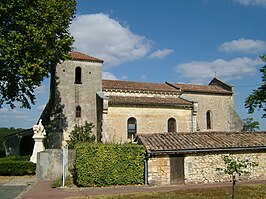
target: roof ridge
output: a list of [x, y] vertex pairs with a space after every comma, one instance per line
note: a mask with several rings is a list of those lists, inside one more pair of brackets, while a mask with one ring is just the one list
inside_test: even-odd
[[103, 81], [111, 81], [124, 82], [137, 83], [152, 84], [158, 84], [165, 85], [165, 83], [151, 82], [136, 81], [130, 80], [115, 80], [107, 79], [103, 79]]
[[87, 61], [96, 62], [103, 63], [104, 61], [98, 58], [94, 57], [91, 56], [84, 53], [82, 53], [78, 51], [72, 51], [69, 53], [70, 57], [71, 60], [82, 61]]

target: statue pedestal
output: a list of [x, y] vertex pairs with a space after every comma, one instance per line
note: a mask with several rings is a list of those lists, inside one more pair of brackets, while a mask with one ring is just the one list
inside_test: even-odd
[[37, 163], [37, 153], [45, 150], [43, 143], [43, 141], [45, 137], [46, 136], [40, 135], [34, 135], [33, 138], [35, 142], [33, 151], [32, 155], [30, 159], [30, 162]]

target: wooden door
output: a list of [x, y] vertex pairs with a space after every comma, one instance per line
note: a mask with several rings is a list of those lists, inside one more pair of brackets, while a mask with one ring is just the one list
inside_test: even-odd
[[171, 185], [178, 184], [183, 184], [184, 182], [184, 156], [172, 155], [170, 157], [170, 183]]

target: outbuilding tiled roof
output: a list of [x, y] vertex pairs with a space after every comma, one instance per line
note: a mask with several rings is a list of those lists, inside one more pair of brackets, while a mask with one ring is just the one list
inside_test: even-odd
[[213, 85], [203, 85], [187, 84], [176, 84], [175, 82], [174, 86], [181, 89], [181, 91], [186, 92], [191, 92], [198, 93], [198, 92], [203, 93], [207, 93], [224, 94], [232, 94], [232, 91], [229, 91], [221, 87]]
[[113, 80], [102, 80], [103, 90], [119, 90], [138, 91], [145, 91], [164, 92], [174, 92], [178, 93], [179, 91], [175, 88], [169, 85], [160, 83], [156, 83], [138, 82], [129, 81]]
[[206, 152], [229, 151], [255, 150], [266, 150], [266, 132], [206, 132], [184, 133], [170, 133], [138, 134], [137, 141], [145, 146], [149, 154], [168, 154], [185, 153]]
[[71, 60], [82, 61], [87, 61], [96, 62], [103, 63], [103, 60], [87, 55], [80, 52], [75, 51], [68, 53], [70, 54], [70, 58]]
[[109, 99], [108, 103], [111, 107], [112, 105], [115, 106], [119, 105], [126, 106], [136, 106], [140, 105], [159, 106], [175, 107], [182, 106], [192, 106], [192, 102], [179, 98], [172, 98], [150, 97], [142, 97], [122, 96], [110, 96]]

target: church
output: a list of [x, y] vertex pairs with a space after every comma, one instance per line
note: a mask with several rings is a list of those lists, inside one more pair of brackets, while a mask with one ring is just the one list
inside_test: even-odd
[[207, 183], [229, 181], [228, 177], [216, 170], [217, 166], [223, 167], [222, 157], [229, 154], [236, 158], [247, 158], [260, 164], [249, 178], [258, 180], [265, 179], [266, 164], [265, 159], [266, 139], [265, 132], [256, 132], [251, 133], [241, 132], [243, 128], [243, 122], [234, 109], [234, 88], [216, 77], [212, 79], [208, 85], [183, 84], [172, 82], [156, 83], [113, 80], [102, 80], [102, 70], [103, 60], [78, 52], [70, 52], [70, 59], [58, 64], [51, 78], [50, 100], [42, 115], [42, 119], [46, 124], [46, 132], [48, 132], [47, 143], [48, 148], [61, 148], [62, 142], [69, 140], [69, 134], [73, 129], [75, 125], [83, 125], [86, 121], [94, 124], [93, 134], [97, 137], [97, 142], [108, 143], [125, 143], [132, 142], [144, 145], [147, 151], [145, 162], [145, 175], [146, 183], [164, 185], [184, 183]]
[[70, 52], [70, 60], [65, 61], [57, 66], [51, 79], [50, 99], [42, 115], [43, 123], [47, 126], [49, 148], [60, 148], [62, 141], [68, 140], [69, 133], [73, 129], [75, 125], [83, 125], [86, 121], [94, 124], [93, 134], [97, 137], [97, 142], [110, 143], [118, 143], [133, 142], [137, 134], [142, 133], [190, 132], [210, 132], [217, 131], [230, 132], [241, 131], [243, 127], [243, 122], [234, 109], [234, 88], [216, 77], [212, 79], [208, 85], [179, 84], [174, 82], [156, 83], [141, 82], [114, 80], [106, 80], [102, 79], [102, 70], [103, 60], [78, 52]]
[[[103, 60], [78, 52], [71, 52], [69, 60], [59, 63], [51, 74], [51, 83], [49, 100], [40, 118], [45, 126], [47, 136], [45, 142], [46, 151], [40, 152], [38, 165], [45, 165], [45, 171], [50, 171], [47, 177], [59, 175], [58, 171], [52, 171], [56, 162], [55, 157], [60, 157], [61, 151], [56, 156], [53, 151], [60, 151], [62, 144], [69, 139], [69, 134], [76, 125], [82, 126], [86, 122], [94, 124], [93, 133], [99, 143], [126, 143], [131, 142], [141, 144], [146, 148], [146, 156], [144, 161], [145, 175], [144, 173], [145, 183], [161, 185], [192, 183], [208, 183], [229, 181], [230, 179], [222, 173], [217, 171], [217, 167], [223, 168], [224, 164], [222, 157], [228, 155], [238, 158], [250, 160], [259, 163], [250, 176], [243, 176], [241, 180], [266, 180], [266, 132], [243, 132], [243, 122], [234, 109], [234, 87], [215, 77], [206, 85], [184, 84], [172, 82], [156, 83], [113, 80], [102, 80], [102, 70]], [[33, 133], [31, 129], [5, 138], [7, 155], [28, 155], [21, 152], [31, 152], [33, 145], [28, 142], [31, 138]], [[30, 149], [25, 151], [26, 147]]]

